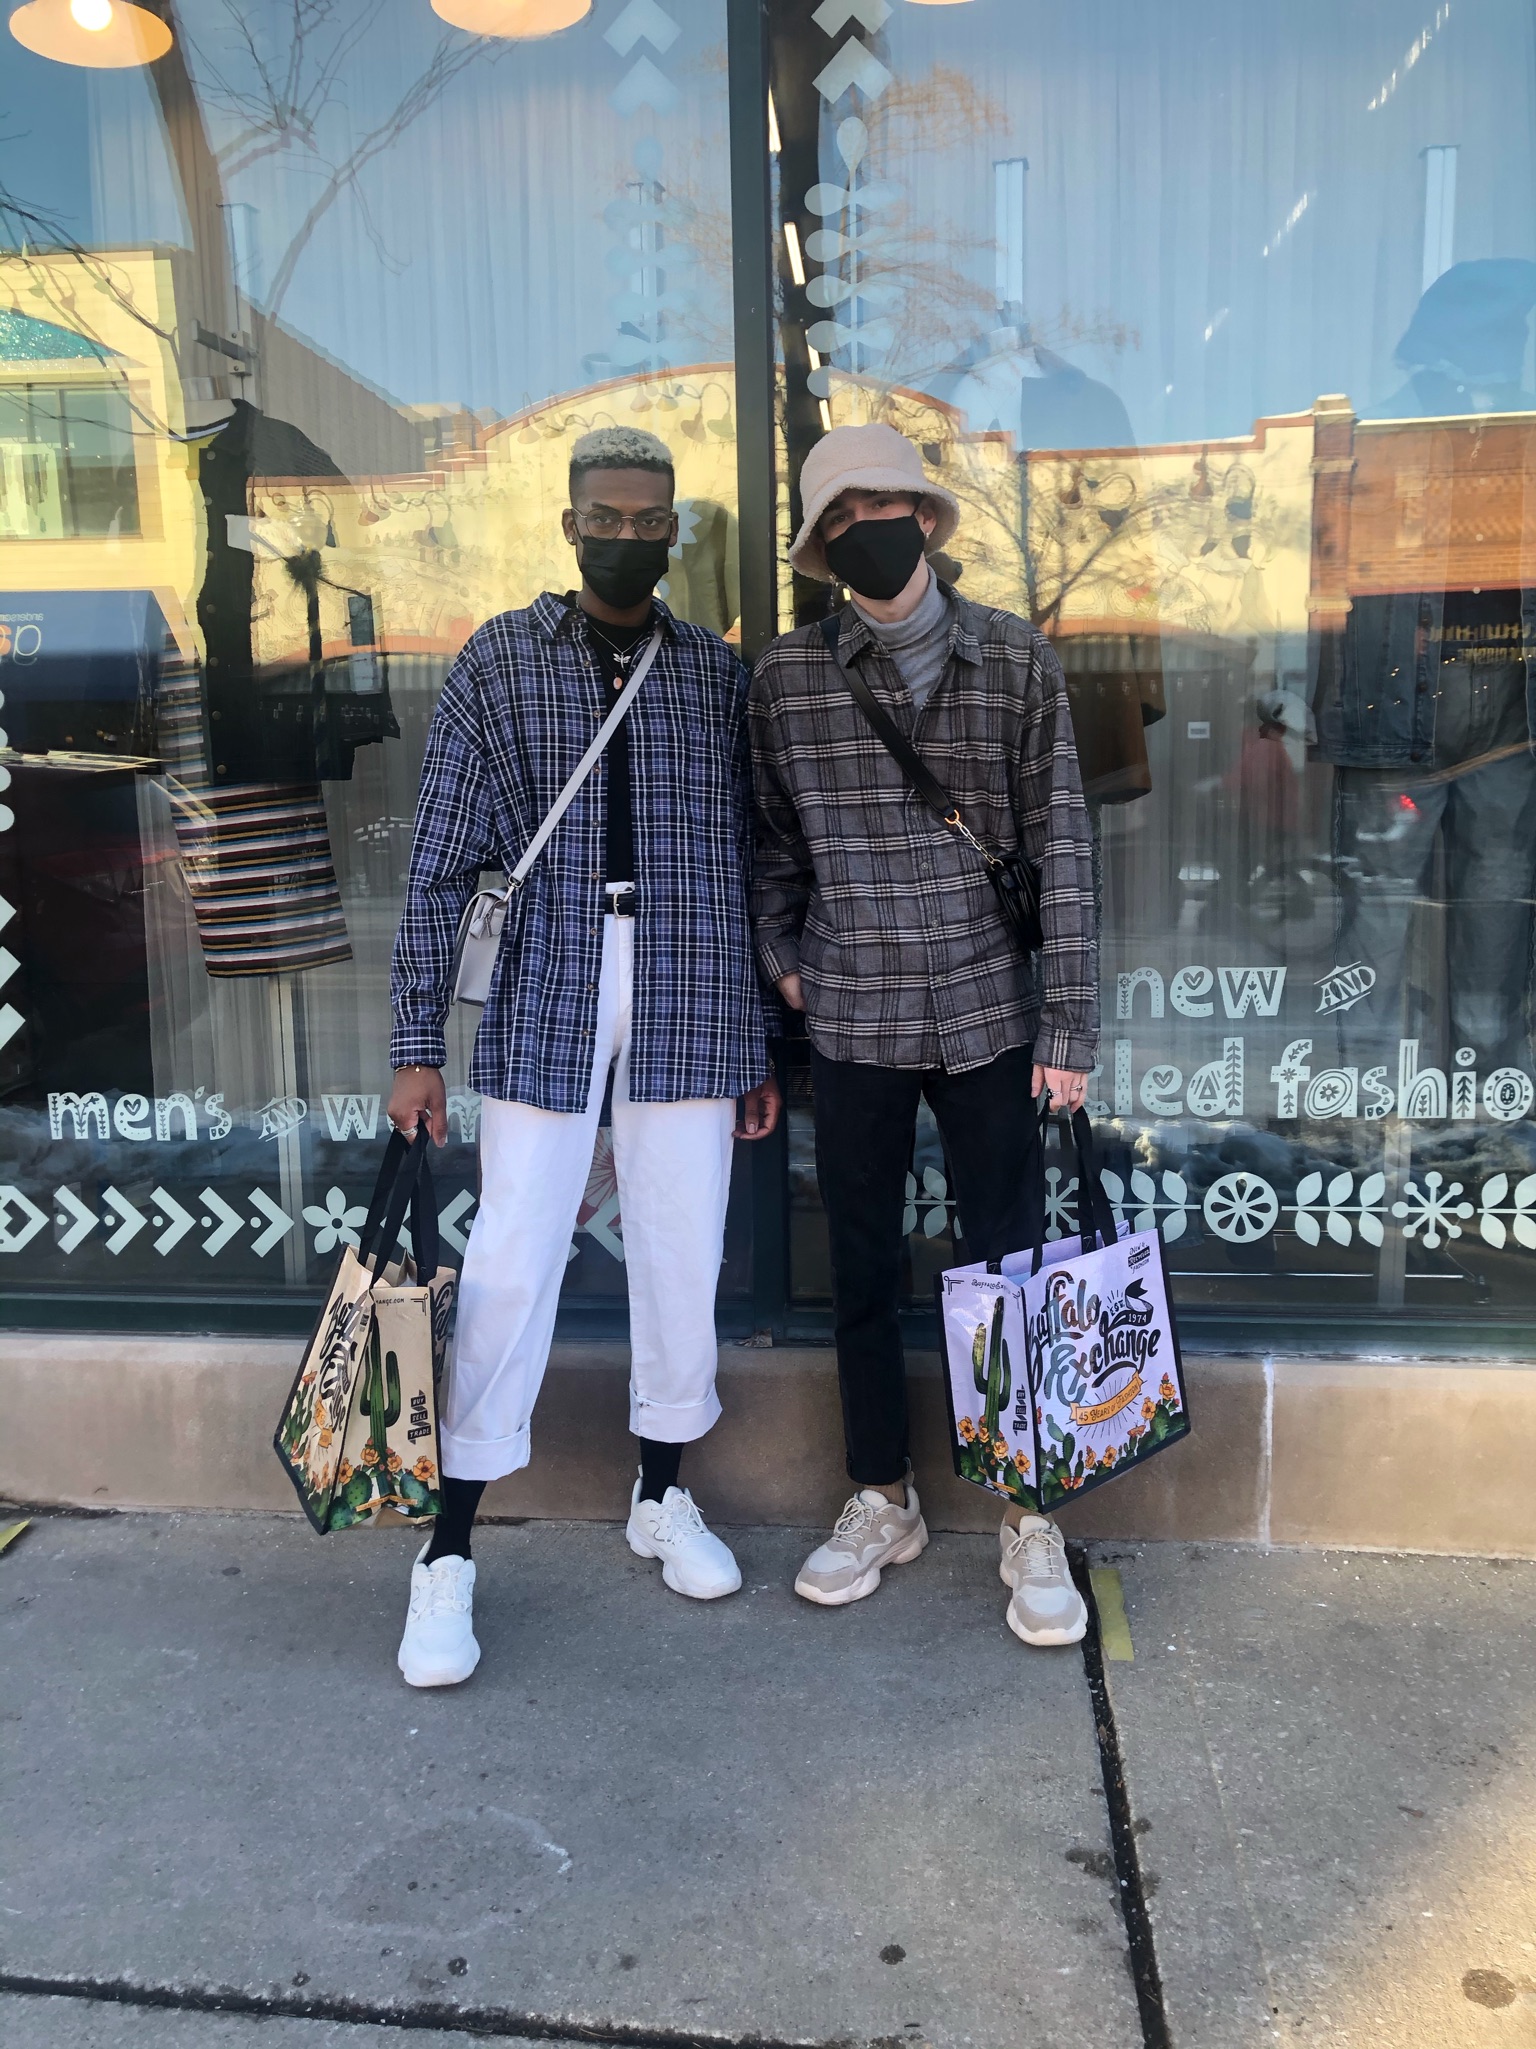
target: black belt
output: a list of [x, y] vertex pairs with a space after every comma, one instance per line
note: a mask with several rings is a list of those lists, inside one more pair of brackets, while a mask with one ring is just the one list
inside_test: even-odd
[[635, 885], [627, 885], [620, 889], [614, 889], [606, 892], [607, 906], [608, 913], [613, 916], [633, 919], [636, 915], [637, 893]]

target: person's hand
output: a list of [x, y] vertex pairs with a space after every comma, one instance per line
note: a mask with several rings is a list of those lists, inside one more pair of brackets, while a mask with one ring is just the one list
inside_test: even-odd
[[806, 1008], [800, 972], [791, 972], [778, 979], [777, 986], [780, 994], [787, 1006], [792, 1010], [803, 1013]]
[[448, 1134], [446, 1090], [440, 1068], [409, 1066], [396, 1071], [386, 1114], [393, 1128], [414, 1141], [421, 1115], [427, 1114], [432, 1141], [439, 1147], [446, 1145]]
[[1049, 1091], [1049, 1107], [1071, 1113], [1083, 1107], [1086, 1095], [1087, 1075], [1078, 1071], [1046, 1066], [1036, 1063], [1033, 1069], [1032, 1090], [1037, 1099], [1045, 1091]]
[[749, 1141], [765, 1138], [776, 1128], [782, 1108], [782, 1096], [776, 1081], [771, 1077], [754, 1089], [749, 1091], [740, 1099], [738, 1119], [733, 1132], [735, 1138]]

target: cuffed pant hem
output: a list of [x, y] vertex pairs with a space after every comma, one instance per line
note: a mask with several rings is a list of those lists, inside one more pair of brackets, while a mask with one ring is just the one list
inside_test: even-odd
[[460, 1439], [446, 1430], [440, 1431], [440, 1450], [442, 1469], [445, 1477], [488, 1482], [504, 1477], [527, 1466], [531, 1455], [530, 1430], [526, 1427], [510, 1437], [493, 1440]]
[[713, 1387], [705, 1401], [683, 1405], [666, 1405], [638, 1400], [632, 1389], [630, 1396], [630, 1433], [656, 1443], [685, 1444], [703, 1438], [720, 1418], [723, 1408]]

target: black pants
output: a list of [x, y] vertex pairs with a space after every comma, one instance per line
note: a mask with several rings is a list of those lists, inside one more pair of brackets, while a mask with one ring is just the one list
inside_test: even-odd
[[849, 1476], [860, 1485], [890, 1484], [904, 1476], [908, 1455], [908, 1424], [904, 1360], [898, 1317], [903, 1211], [919, 1101], [926, 1096], [944, 1140], [953, 1174], [966, 1260], [991, 1260], [1023, 1246], [1025, 1161], [1039, 1140], [1031, 1096], [1032, 1048], [1011, 1049], [984, 1067], [958, 1075], [832, 1061], [811, 1049], [818, 1179], [829, 1228], [835, 1332]]

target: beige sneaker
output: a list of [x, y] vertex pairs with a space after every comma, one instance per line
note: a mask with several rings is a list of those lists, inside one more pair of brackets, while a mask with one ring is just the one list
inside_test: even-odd
[[1024, 1516], [1017, 1531], [1005, 1522], [1000, 1533], [1000, 1576], [1013, 1590], [1006, 1616], [1009, 1629], [1025, 1643], [1035, 1646], [1071, 1645], [1082, 1640], [1087, 1628], [1087, 1608], [1071, 1577], [1064, 1541], [1058, 1527], [1042, 1516]]
[[905, 1507], [898, 1507], [877, 1490], [863, 1489], [849, 1500], [839, 1517], [830, 1538], [808, 1556], [794, 1583], [796, 1593], [820, 1605], [845, 1605], [866, 1597], [879, 1588], [883, 1567], [913, 1561], [929, 1543], [915, 1487], [907, 1483]]

